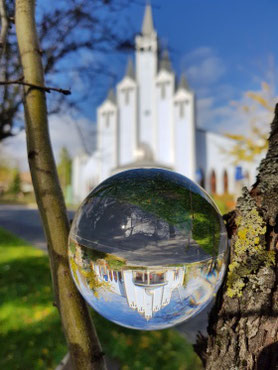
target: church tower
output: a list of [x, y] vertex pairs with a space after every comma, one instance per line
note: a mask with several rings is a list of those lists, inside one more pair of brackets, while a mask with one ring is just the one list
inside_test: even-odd
[[138, 121], [139, 125], [138, 130], [138, 144], [146, 144], [151, 148], [154, 153], [155, 150], [155, 132], [154, 117], [155, 95], [155, 88], [154, 83], [157, 72], [157, 55], [158, 47], [157, 34], [154, 28], [152, 14], [151, 6], [147, 3], [145, 11], [141, 33], [136, 36], [136, 79], [138, 86]]
[[135, 79], [135, 74], [131, 57], [128, 61], [126, 72], [124, 77], [121, 82], [117, 86], [118, 119], [118, 154], [119, 166], [123, 166], [135, 160], [135, 157], [137, 146], [137, 85]]
[[164, 50], [159, 63], [159, 71], [155, 81], [155, 115], [154, 119], [156, 124], [155, 127], [155, 137], [156, 151], [155, 160], [159, 163], [163, 163], [171, 167], [173, 166], [174, 158], [174, 135], [173, 112], [173, 100], [175, 85], [175, 78], [167, 50]]

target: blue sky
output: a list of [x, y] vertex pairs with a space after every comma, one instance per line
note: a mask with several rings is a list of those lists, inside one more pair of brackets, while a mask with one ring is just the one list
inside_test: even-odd
[[[241, 133], [248, 129], [248, 118], [241, 115], [231, 102], [235, 101], [242, 105], [250, 103], [243, 93], [249, 90], [261, 91], [261, 81], [268, 81], [277, 77], [278, 52], [277, 47], [277, 26], [278, 2], [274, 0], [170, 0], [153, 0], [152, 4], [155, 27], [162, 44], [168, 47], [175, 72], [179, 75], [184, 71], [190, 86], [196, 94], [197, 110], [197, 126], [220, 133], [230, 132]], [[86, 133], [95, 122], [96, 109], [105, 97], [107, 90], [113, 81], [108, 78], [103, 78], [98, 86], [91, 86], [95, 99], [90, 98], [80, 105], [81, 113], [77, 113], [74, 118], [64, 115], [50, 118], [50, 130], [56, 155], [62, 146], [67, 145], [72, 155], [76, 154], [82, 146], [80, 138], [77, 133], [74, 121], [78, 120], [82, 130]], [[140, 31], [144, 12], [145, 0], [137, 0], [131, 3], [125, 11], [117, 14], [119, 26], [134, 35]], [[128, 54], [114, 54], [106, 55], [83, 56], [88, 64], [93, 63], [95, 58], [100, 58], [109, 65], [116, 78], [114, 84], [121, 79], [125, 71]], [[24, 132], [12, 139], [5, 141], [5, 147], [9, 148], [8, 153], [14, 153], [14, 145], [18, 148], [18, 163], [24, 162], [26, 157], [21, 155], [25, 150], [25, 138]], [[69, 64], [71, 71], [65, 82], [61, 82], [62, 87], [67, 88], [71, 86], [73, 95], [78, 96], [83, 87], [74, 69], [73, 64]], [[262, 125], [271, 121], [271, 115], [266, 115], [259, 109]], [[65, 136], [65, 130], [71, 134]]]

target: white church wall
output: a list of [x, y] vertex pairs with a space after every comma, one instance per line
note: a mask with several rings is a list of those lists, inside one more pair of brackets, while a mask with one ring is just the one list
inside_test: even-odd
[[96, 151], [89, 159], [85, 165], [83, 169], [83, 180], [85, 184], [84, 185], [84, 194], [82, 194], [83, 198], [84, 199], [87, 194], [96, 186], [98, 185], [99, 181], [100, 165], [99, 156], [99, 152]]
[[180, 173], [188, 177], [193, 180], [195, 180], [196, 163], [196, 156], [195, 151], [196, 147], [195, 140], [195, 134], [194, 101], [194, 95], [190, 92], [180, 88], [177, 92], [174, 98], [174, 125], [175, 135], [174, 133], [175, 141], [174, 147], [175, 149], [175, 170]]
[[125, 77], [123, 81], [118, 85], [117, 90], [118, 114], [118, 120], [119, 124], [118, 129], [118, 134], [119, 140], [116, 145], [119, 147], [119, 165], [122, 166], [127, 164], [135, 160], [135, 156], [137, 139], [136, 125], [137, 113], [137, 89], [136, 84], [130, 77]]
[[139, 141], [148, 144], [153, 152], [155, 149], [155, 142], [154, 138], [155, 133], [154, 128], [154, 81], [157, 71], [157, 39], [155, 34], [148, 36], [137, 36], [136, 39], [136, 80], [138, 84], [138, 119], [140, 124], [139, 129]]
[[224, 193], [224, 172], [226, 169], [228, 176], [228, 188], [229, 192], [233, 192], [235, 185], [235, 173], [234, 175], [235, 168], [230, 157], [224, 151], [232, 148], [233, 142], [232, 140], [221, 135], [215, 133], [209, 132], [205, 132], [206, 138], [206, 188], [210, 193], [214, 193], [214, 189], [212, 187], [212, 182], [211, 177], [214, 170], [215, 176], [215, 193], [220, 194], [220, 195]]
[[83, 178], [83, 171], [89, 157], [85, 154], [81, 154], [73, 158], [72, 167], [72, 184], [73, 198], [73, 202], [77, 204], [81, 202], [87, 194]]
[[173, 105], [174, 83], [174, 75], [165, 70], [161, 70], [158, 75], [155, 82], [155, 114], [154, 119], [156, 123], [155, 132], [155, 157], [156, 161], [160, 163], [164, 163], [172, 167], [174, 163], [174, 136], [173, 113]]
[[97, 132], [98, 138], [97, 144], [98, 150], [100, 157], [100, 182], [111, 175], [111, 169], [117, 166], [117, 109], [115, 104], [108, 100], [107, 100], [99, 107], [97, 114], [98, 128]]

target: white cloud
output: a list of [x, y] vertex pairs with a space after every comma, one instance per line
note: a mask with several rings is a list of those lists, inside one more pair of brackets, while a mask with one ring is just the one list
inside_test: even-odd
[[207, 47], [200, 47], [187, 54], [182, 58], [181, 65], [181, 69], [184, 70], [189, 81], [193, 86], [198, 87], [203, 87], [218, 82], [221, 77], [225, 74], [226, 68], [223, 62], [214, 52], [211, 48]]
[[[49, 117], [49, 129], [53, 150], [56, 160], [58, 160], [60, 151], [62, 147], [66, 147], [72, 157], [85, 150], [93, 151], [95, 143], [93, 135], [94, 125], [86, 119], [73, 119], [72, 117], [63, 115], [54, 115]], [[25, 131], [21, 131], [18, 135], [14, 136], [3, 141], [2, 148], [4, 154], [10, 161], [15, 166], [19, 167], [23, 170], [27, 170], [28, 166], [26, 144], [26, 138]]]
[[[223, 134], [227, 133], [234, 134], [246, 134], [250, 133], [251, 126], [251, 122], [255, 123], [264, 132], [269, 129], [269, 125], [274, 115], [257, 103], [248, 98], [246, 94], [242, 93], [241, 98], [232, 104], [228, 99], [226, 104], [217, 104], [217, 100], [213, 98], [202, 98], [197, 101], [198, 123], [199, 127], [209, 129]], [[243, 106], [249, 106], [249, 111], [244, 113]], [[257, 92], [263, 94], [262, 90]]]
[[[211, 47], [200, 47], [183, 56], [181, 64], [182, 70], [185, 72], [190, 85], [196, 94], [197, 110], [197, 125], [205, 129], [221, 133], [246, 134], [250, 129], [250, 124], [251, 120], [262, 127], [267, 127], [272, 118], [272, 114], [268, 112], [261, 106], [257, 103], [252, 101], [245, 93], [248, 87], [241, 91], [230, 83], [224, 82], [227, 78], [227, 69], [225, 63]], [[268, 91], [262, 87], [256, 91], [263, 96], [267, 95]], [[247, 106], [251, 108], [248, 114], [244, 114], [242, 109], [237, 108]], [[257, 76], [256, 82], [259, 87], [264, 78]], [[230, 103], [236, 99], [236, 106]], [[254, 82], [254, 75], [249, 83]], [[268, 102], [270, 97], [265, 96]]]

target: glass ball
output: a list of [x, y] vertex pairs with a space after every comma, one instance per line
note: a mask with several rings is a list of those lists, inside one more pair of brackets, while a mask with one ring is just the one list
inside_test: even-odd
[[89, 305], [106, 318], [125, 327], [143, 330], [164, 329], [180, 323], [193, 317], [207, 306], [215, 295], [222, 281], [226, 262], [227, 236], [222, 218], [214, 202], [202, 188], [187, 178], [174, 172], [161, 169], [134, 169], [119, 173], [105, 180], [90, 193], [77, 211], [71, 228], [69, 240], [69, 257], [72, 276], [77, 287]]

